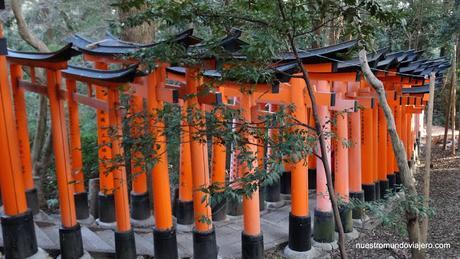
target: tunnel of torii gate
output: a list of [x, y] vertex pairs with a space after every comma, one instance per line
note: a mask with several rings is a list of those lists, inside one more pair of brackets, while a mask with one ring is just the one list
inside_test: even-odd
[[[304, 94], [305, 83], [292, 53], [282, 53], [273, 59], [272, 72], [276, 80], [263, 83], [243, 82], [254, 87], [251, 94], [241, 92], [241, 83], [222, 79], [220, 67], [228, 65], [213, 57], [203, 59], [200, 65], [182, 67], [160, 62], [148, 73], [140, 71], [136, 60], [124, 56], [140, 49], [155, 48], [156, 44], [144, 45], [121, 41], [110, 35], [98, 42], [74, 34], [67, 46], [52, 53], [32, 53], [7, 50], [3, 43], [0, 55], [0, 138], [2, 165], [0, 184], [4, 212], [2, 218], [3, 250], [7, 258], [26, 258], [39, 252], [34, 225], [34, 215], [39, 213], [37, 193], [33, 181], [25, 96], [26, 91], [46, 96], [49, 100], [51, 125], [60, 213], [59, 243], [62, 258], [80, 258], [86, 256], [81, 225], [93, 224], [93, 215], [89, 214], [87, 187], [85, 182], [79, 121], [79, 104], [96, 109], [99, 165], [99, 183], [97, 227], [114, 229], [115, 251], [116, 258], [135, 258], [143, 253], [136, 249], [135, 228], [153, 228], [153, 249], [156, 258], [178, 258], [181, 254], [178, 244], [177, 232], [192, 228], [193, 258], [218, 258], [219, 246], [225, 246], [225, 240], [219, 242], [219, 230], [212, 222], [225, 220], [228, 215], [242, 215], [241, 252], [243, 258], [263, 258], [264, 242], [260, 211], [266, 209], [266, 203], [276, 206], [290, 199], [290, 207], [287, 251], [298, 253], [309, 252], [313, 240], [319, 243], [334, 242], [335, 226], [326, 184], [325, 170], [320, 159], [312, 155], [294, 164], [285, 164], [280, 181], [269, 186], [262, 186], [249, 197], [244, 197], [242, 202], [224, 201], [211, 207], [202, 201], [208, 198], [201, 188], [212, 184], [224, 186], [229, 178], [236, 179], [244, 173], [251, 173], [249, 165], [238, 161], [224, 143], [213, 143], [210, 158], [207, 143], [192, 137], [199, 129], [187, 122], [186, 109], [194, 108], [204, 113], [218, 104], [240, 110], [246, 122], [257, 122], [260, 115], [274, 112], [282, 106], [295, 105], [294, 118], [306, 125], [313, 125], [312, 104], [309, 97]], [[301, 51], [300, 58], [310, 77], [321, 123], [325, 130], [334, 132], [338, 139], [327, 138], [327, 154], [332, 167], [335, 190], [342, 200], [341, 216], [346, 234], [353, 231], [352, 219], [361, 218], [363, 212], [347, 206], [351, 199], [370, 201], [386, 198], [388, 192], [396, 192], [401, 181], [387, 130], [386, 121], [373, 89], [367, 83], [361, 74], [358, 58], [343, 60], [341, 56], [356, 47], [356, 40], [327, 47]], [[439, 81], [450, 64], [444, 59], [424, 60], [420, 58], [421, 52], [412, 50], [395, 52], [383, 49], [368, 55], [368, 62], [384, 85], [388, 102], [394, 113], [398, 133], [404, 144], [409, 161], [413, 161], [428, 95], [428, 75], [434, 71]], [[180, 106], [184, 128], [181, 132], [179, 183], [175, 198], [171, 193], [164, 121], [154, 119], [142, 132], [134, 127], [127, 133], [134, 137], [152, 133], [158, 143], [152, 147], [159, 156], [150, 173], [144, 171], [142, 152], [131, 153], [131, 176], [126, 176], [126, 167], [115, 160], [125, 155], [122, 145], [122, 113], [133, 114], [144, 111], [154, 115], [166, 102]], [[240, 51], [247, 43], [240, 39], [242, 31], [233, 31], [219, 42], [221, 48], [235, 57], [244, 58]], [[186, 48], [201, 48], [205, 41], [193, 35], [193, 30], [188, 30], [162, 43], [180, 44]], [[248, 146], [248, 150], [258, 157], [253, 165], [262, 164], [270, 153], [270, 147], [261, 143], [262, 147]], [[93, 69], [67, 65], [73, 57], [82, 54], [84, 60], [92, 63]], [[217, 88], [207, 94], [198, 94], [207, 82], [219, 82]], [[126, 112], [120, 108], [121, 94], [130, 96], [130, 110]], [[37, 71], [46, 73], [46, 83], [37, 82]], [[314, 206], [309, 206], [309, 189], [315, 189]], [[347, 138], [352, 144], [347, 149], [341, 142]], [[131, 123], [144, 123], [140, 117]], [[28, 71], [27, 81], [23, 71]], [[332, 117], [337, 123], [331, 125]], [[273, 130], [267, 134], [277, 135]]]

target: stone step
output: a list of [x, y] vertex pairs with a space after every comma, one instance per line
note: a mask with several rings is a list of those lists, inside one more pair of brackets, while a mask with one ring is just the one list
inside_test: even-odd
[[81, 231], [83, 242], [83, 246], [85, 250], [91, 253], [113, 253], [115, 248], [111, 246], [104, 241], [101, 237], [91, 230], [89, 228], [82, 226]]

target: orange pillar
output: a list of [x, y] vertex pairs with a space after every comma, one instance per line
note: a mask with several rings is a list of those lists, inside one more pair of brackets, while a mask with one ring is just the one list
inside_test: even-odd
[[181, 111], [182, 117], [181, 121], [180, 148], [179, 187], [179, 198], [176, 210], [175, 208], [177, 221], [178, 224], [187, 225], [193, 224], [194, 219], [193, 215], [193, 211], [192, 170], [191, 151], [190, 146], [190, 136], [188, 128], [187, 115], [187, 111], [185, 106], [183, 102], [181, 104]]
[[[395, 172], [397, 171], [396, 167], [395, 158], [392, 145], [390, 136], [387, 130], [387, 179], [389, 183], [389, 188], [390, 190], [394, 190], [396, 182], [396, 177]], [[395, 121], [396, 123], [396, 116], [394, 112], [395, 110], [395, 106], [391, 107], [394, 115]]]
[[362, 136], [361, 141], [362, 147], [361, 152], [362, 158], [361, 162], [362, 166], [362, 188], [364, 192], [365, 201], [373, 201], [376, 199], [375, 194], [376, 193], [373, 172], [373, 164], [372, 162], [374, 158], [373, 155], [373, 119], [372, 117], [373, 113], [373, 109], [364, 109], [362, 112]]
[[[96, 110], [97, 122], [98, 146], [99, 169], [100, 191], [98, 197], [99, 219], [97, 220], [99, 224], [104, 226], [107, 225], [111, 227], [115, 224], [115, 209], [113, 192], [114, 188], [113, 175], [108, 171], [111, 166], [110, 162], [112, 159], [111, 149], [109, 145], [110, 141], [109, 130], [109, 120], [108, 115], [105, 110]], [[96, 98], [103, 101], [107, 101], [108, 92], [104, 87], [96, 86]], [[95, 62], [95, 69], [105, 70], [108, 68], [107, 64], [100, 62]]]
[[388, 133], [386, 119], [384, 115], [383, 109], [379, 107], [378, 110], [378, 168], [378, 177], [380, 188], [380, 197], [383, 198], [387, 195], [387, 192], [389, 188], [389, 183], [387, 178], [388, 168], [388, 164], [389, 158], [387, 158], [387, 137]]
[[[132, 147], [131, 162], [132, 189], [130, 195], [131, 207], [131, 216], [133, 225], [140, 226], [147, 226], [153, 224], [151, 210], [147, 181], [147, 175], [145, 169], [145, 160], [141, 151], [143, 143], [138, 144], [134, 143]], [[144, 129], [145, 123], [148, 119], [144, 117], [143, 110], [144, 110], [143, 103], [143, 98], [132, 94], [130, 97], [130, 104], [129, 111], [130, 121], [129, 119], [131, 130], [130, 128], [132, 138], [137, 138], [142, 137], [145, 133]]]
[[[112, 166], [110, 173], [112, 175], [113, 185], [113, 190], [115, 205], [116, 228], [115, 235], [115, 248], [117, 258], [136, 258], [136, 253], [134, 235], [131, 225], [128, 192], [128, 185], [125, 166], [122, 164], [120, 165]], [[122, 134], [121, 123], [121, 116], [119, 112], [120, 108], [119, 99], [119, 92], [118, 88], [112, 87], [107, 89], [108, 117], [108, 123], [113, 135], [109, 136], [111, 143], [111, 153], [113, 158], [118, 159], [123, 159]]]
[[[217, 248], [215, 236], [215, 231], [212, 222], [212, 215], [210, 206], [209, 196], [200, 189], [204, 188], [208, 188], [210, 184], [207, 146], [206, 142], [200, 141], [197, 139], [199, 131], [195, 125], [204, 124], [204, 121], [194, 121], [189, 122], [190, 143], [192, 167], [193, 195], [193, 200], [195, 223], [195, 227], [193, 232], [194, 246], [194, 258], [217, 258]], [[200, 83], [199, 72], [197, 68], [186, 68], [186, 79], [187, 89], [189, 94], [195, 94], [199, 92]], [[204, 120], [204, 107], [201, 107], [196, 96], [187, 99], [187, 108], [192, 110], [192, 113], [199, 112], [200, 116], [199, 120]]]
[[[332, 242], [334, 234], [334, 222], [331, 203], [327, 187], [326, 172], [322, 161], [317, 157], [317, 170], [316, 201], [316, 205], [314, 219], [314, 232], [313, 236], [315, 241], [320, 242]], [[323, 133], [331, 133], [330, 114], [329, 107], [325, 106], [318, 106], [318, 113], [320, 122], [319, 122], [322, 127]], [[329, 134], [326, 134], [325, 137], [327, 158], [329, 163], [329, 167], [331, 168], [331, 139]], [[318, 81], [317, 86], [317, 91], [330, 92], [330, 84], [326, 81]], [[320, 150], [319, 142], [317, 150]]]
[[19, 80], [22, 80], [22, 70], [20, 65], [12, 64], [10, 70], [14, 102], [18, 139], [19, 145], [19, 149], [21, 160], [24, 186], [26, 193], [26, 197], [28, 206], [32, 211], [33, 215], [39, 213], [39, 208], [37, 191], [34, 185], [34, 181], [32, 171], [32, 166], [29, 135], [27, 121], [27, 113], [24, 93], [24, 89], [20, 88], [18, 84]]
[[373, 151], [372, 153], [373, 157], [372, 161], [373, 171], [373, 180], [375, 185], [376, 191], [375, 195], [377, 200], [381, 198], [380, 195], [379, 173], [379, 156], [378, 152], [379, 148], [378, 133], [379, 133], [378, 126], [379, 128], [378, 112], [379, 106], [377, 106], [373, 108], [373, 125], [372, 123], [373, 129]]
[[157, 160], [151, 171], [153, 192], [153, 201], [155, 222], [154, 235], [154, 240], [155, 256], [159, 258], [178, 258], [176, 232], [173, 224], [169, 177], [167, 149], [167, 141], [165, 133], [165, 124], [158, 116], [158, 111], [162, 110], [164, 105], [157, 94], [157, 85], [165, 81], [164, 74], [165, 68], [162, 64], [152, 73], [147, 76], [148, 86], [147, 111], [155, 115], [151, 124], [151, 131], [156, 141], [155, 146], [156, 156]]
[[[397, 105], [395, 109], [395, 118], [396, 118], [395, 122], [398, 135], [402, 143], [404, 144], [403, 136], [403, 132], [402, 105]], [[399, 169], [399, 165], [398, 167], [396, 160], [395, 162], [395, 170], [396, 180], [396, 184], [399, 185], [402, 183]], [[395, 190], [397, 190], [396, 187]]]
[[[260, 206], [259, 193], [258, 188], [248, 197], [243, 195], [243, 220], [244, 226], [242, 234], [242, 258], [264, 258], [263, 237], [260, 227]], [[244, 94], [241, 98], [242, 117], [247, 122], [252, 122], [253, 120], [251, 112], [251, 108], [255, 105], [251, 95]], [[255, 173], [255, 168], [257, 168], [257, 160], [254, 160], [251, 166], [246, 162], [240, 163], [240, 172], [244, 178], [244, 176]], [[249, 144], [246, 148], [246, 152], [250, 152], [253, 156], [257, 156], [257, 146]], [[249, 143], [257, 143], [253, 135], [247, 136]]]
[[67, 95], [67, 103], [69, 118], [70, 147], [71, 151], [71, 164], [73, 176], [75, 183], [75, 191], [74, 195], [77, 219], [86, 219], [90, 217], [88, 205], [88, 196], [85, 190], [84, 179], [82, 152], [79, 118], [78, 103], [74, 100], [73, 95], [77, 93], [76, 80], [66, 79]]
[[[303, 252], [311, 249], [311, 243], [310, 239], [311, 233], [311, 218], [309, 215], [308, 192], [308, 168], [306, 154], [304, 158], [295, 163], [294, 163], [291, 169], [291, 203], [292, 201], [291, 212], [289, 216], [289, 237], [288, 248], [298, 252]], [[298, 78], [294, 78], [290, 80], [291, 86], [291, 102], [295, 107], [293, 117], [300, 122], [308, 124], [304, 91], [306, 87], [305, 80]], [[296, 126], [293, 130], [301, 130], [302, 126]]]
[[[308, 157], [308, 181], [309, 189], [314, 190], [312, 189], [316, 189], [316, 162], [317, 160], [315, 155], [311, 153]], [[308, 116], [308, 125], [312, 128], [314, 128], [314, 119], [311, 108], [307, 108]]]
[[[349, 114], [349, 138], [351, 142], [351, 145], [348, 150], [349, 154], [348, 158], [349, 160], [349, 184], [350, 198], [359, 201], [364, 201], [364, 193], [362, 190], [362, 156], [361, 151], [362, 147], [361, 142], [361, 135], [362, 131], [361, 120], [361, 110], [359, 110]], [[362, 210], [358, 209], [353, 209], [352, 214], [353, 219], [361, 219], [362, 215]]]
[[[0, 53], [0, 151], [0, 156], [2, 159], [2, 164], [0, 170], [0, 187], [4, 211], [1, 219], [4, 253], [6, 258], [24, 258], [32, 256], [38, 251], [34, 228], [33, 217], [31, 211], [28, 211], [21, 167], [21, 159], [19, 149], [18, 137], [16, 129], [13, 106], [10, 89], [8, 82], [8, 72], [5, 54], [7, 50], [6, 47]], [[3, 36], [3, 28], [0, 23], [0, 39], [5, 40]]]
[[[225, 143], [220, 143], [215, 139], [212, 144], [212, 184], [217, 188], [216, 192], [223, 192], [225, 187], [226, 167], [226, 148]], [[212, 209], [213, 220], [216, 221], [224, 220], [226, 217], [226, 200], [222, 199], [220, 203], [215, 205]], [[217, 111], [215, 115], [218, 120], [222, 121], [222, 115], [220, 111]], [[225, 125], [222, 126], [225, 127]]]
[[73, 196], [75, 192], [71, 166], [71, 160], [69, 147], [65, 113], [63, 99], [59, 96], [60, 84], [61, 81], [60, 72], [56, 71], [47, 70], [47, 86], [50, 108], [52, 141], [55, 159], [56, 174], [58, 187], [59, 204], [60, 208], [61, 220], [62, 225], [59, 231], [60, 235], [60, 240], [61, 254], [63, 258], [74, 258], [83, 256], [83, 247], [80, 228], [79, 224], [77, 223], [75, 203]]

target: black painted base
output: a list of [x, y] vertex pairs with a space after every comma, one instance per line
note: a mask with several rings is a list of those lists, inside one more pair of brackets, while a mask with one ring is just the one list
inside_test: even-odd
[[177, 259], [178, 257], [177, 241], [176, 236], [176, 232], [174, 228], [173, 229], [162, 231], [154, 229], [153, 235], [154, 237], [154, 248], [155, 258], [173, 259]]
[[105, 195], [101, 193], [100, 192], [98, 198], [99, 218], [100, 222], [107, 223], [111, 223], [115, 222], [115, 211], [114, 196], [112, 195]]
[[317, 211], [315, 208], [314, 215], [314, 224], [313, 237], [316, 242], [323, 243], [329, 243], [334, 241], [335, 226], [334, 221], [333, 213], [331, 212], [325, 212]]
[[33, 217], [31, 210], [21, 214], [13, 216], [7, 216], [3, 215], [1, 218], [2, 231], [3, 237], [3, 251], [5, 258], [12, 259], [22, 259], [34, 255], [38, 250], [37, 243], [34, 226]]
[[178, 200], [177, 202], [176, 215], [177, 223], [183, 225], [189, 225], [193, 224], [194, 220], [194, 218], [193, 201], [184, 201]]
[[218, 251], [216, 242], [216, 238], [214, 229], [210, 230], [212, 231], [206, 232], [199, 232], [195, 230], [193, 232], [193, 250], [194, 254], [193, 258], [213, 259], [217, 259], [218, 255]]
[[265, 210], [266, 206], [265, 205], [265, 187], [261, 186], [259, 186], [259, 210], [261, 211]]
[[395, 172], [396, 180], [396, 185], [394, 189], [395, 189], [395, 192], [397, 192], [401, 189], [402, 181], [400, 172]]
[[[339, 207], [339, 211], [341, 222], [343, 227], [344, 233], [351, 233], [353, 230], [352, 210], [349, 205], [343, 205]], [[337, 225], [335, 231], [338, 232]]]
[[140, 194], [131, 192], [130, 194], [131, 204], [130, 203], [131, 218], [137, 220], [143, 220], [147, 219], [152, 216], [151, 212], [150, 201], [148, 192]]
[[304, 217], [295, 216], [290, 213], [289, 218], [289, 238], [288, 245], [290, 249], [298, 252], [302, 252], [307, 251], [311, 249], [311, 217], [308, 216]]
[[280, 179], [280, 193], [283, 194], [291, 194], [291, 173], [290, 171], [286, 171], [282, 173]]
[[353, 202], [355, 205], [355, 206], [352, 210], [352, 219], [360, 219], [363, 217], [364, 213], [364, 212], [363, 208], [359, 206], [361, 203], [365, 201], [364, 194], [363, 190], [359, 192], [350, 192], [349, 194], [350, 198]]
[[363, 184], [362, 187], [364, 194], [364, 200], [367, 202], [374, 201], [376, 200], [375, 193], [376, 193], [375, 184]]
[[136, 250], [134, 233], [131, 229], [131, 231], [125, 232], [115, 232], [115, 248], [116, 258], [123, 259], [135, 259], [136, 257]]
[[309, 190], [317, 189], [316, 188], [316, 169], [308, 169], [308, 186]]
[[242, 233], [242, 259], [260, 259], [264, 258], [264, 250], [263, 235], [261, 234], [257, 236], [246, 235], [243, 231]]
[[381, 180], [379, 181], [380, 191], [380, 197], [384, 199], [387, 199], [390, 193], [389, 185], [389, 181], [387, 180]]
[[75, 193], [74, 196], [76, 212], [76, 216], [78, 220], [82, 220], [87, 219], [90, 215], [89, 211], [88, 198], [88, 194], [87, 192], [83, 192], [81, 193]]
[[380, 188], [380, 187], [378, 180], [375, 184], [374, 182], [375, 186], [375, 196], [376, 200], [379, 200], [383, 198], [383, 197], [380, 196], [381, 193]]
[[414, 162], [411, 158], [409, 161], [408, 159], [408, 164], [409, 168], [412, 168], [414, 164]]
[[233, 199], [229, 199], [228, 201], [227, 199], [227, 215], [234, 216], [239, 216], [243, 214], [243, 210], [242, 201]]
[[59, 230], [60, 247], [61, 259], [77, 259], [83, 256], [84, 252], [80, 225], [78, 223], [73, 227], [69, 228], [61, 227]]
[[278, 181], [272, 183], [272, 185], [269, 185], [265, 186], [265, 200], [268, 202], [276, 202], [281, 201], [280, 190], [281, 186], [280, 185], [280, 181], [278, 178]]
[[[213, 205], [212, 208], [212, 220], [215, 221], [221, 221], [226, 219], [227, 211], [227, 201], [224, 197], [219, 203]], [[193, 202], [192, 204], [192, 212], [191, 210], [192, 216], [192, 220], [190, 224], [193, 224]]]
[[388, 175], [387, 177], [389, 185], [389, 189], [393, 192], [395, 192], [396, 186], [396, 175], [394, 174], [390, 174], [392, 175]]
[[39, 205], [38, 197], [38, 193], [36, 188], [32, 188], [34, 189], [27, 190], [25, 193], [26, 195], [26, 199], [28, 207], [32, 212], [33, 216], [34, 215], [38, 214], [40, 210]]

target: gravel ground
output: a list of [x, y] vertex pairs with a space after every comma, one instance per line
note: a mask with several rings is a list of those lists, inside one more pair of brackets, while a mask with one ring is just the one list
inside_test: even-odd
[[[459, 204], [460, 200], [460, 156], [452, 156], [449, 151], [443, 151], [441, 145], [434, 145], [432, 148], [432, 154], [431, 195], [432, 203], [435, 214], [430, 220], [429, 236], [428, 243], [446, 243], [450, 244], [450, 249], [428, 249], [428, 258], [460, 258], [460, 208]], [[372, 230], [360, 230], [361, 233], [359, 238], [351, 241], [346, 244], [347, 252], [350, 258], [410, 258], [410, 251], [406, 249], [397, 250], [393, 249], [359, 249], [355, 247], [357, 243], [399, 243], [408, 241], [406, 237], [394, 228], [389, 226], [381, 225]], [[423, 176], [424, 168], [424, 155], [422, 154], [415, 177], [417, 181], [419, 192], [421, 191], [421, 180]], [[284, 246], [281, 246], [266, 253], [266, 258], [283, 258], [281, 255]], [[330, 256], [333, 258], [339, 258], [339, 252], [336, 250], [331, 252]]]

